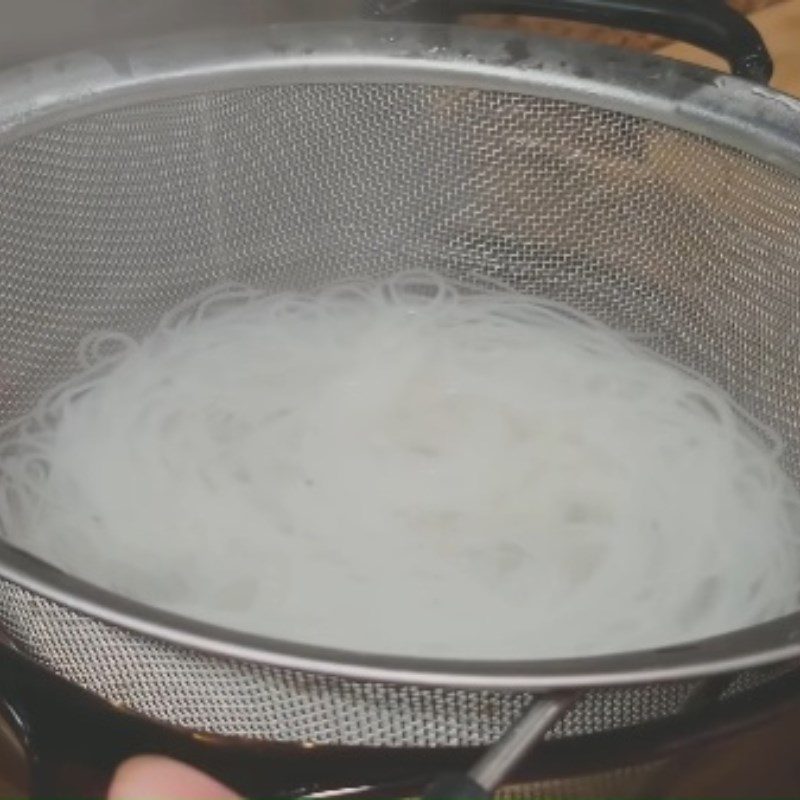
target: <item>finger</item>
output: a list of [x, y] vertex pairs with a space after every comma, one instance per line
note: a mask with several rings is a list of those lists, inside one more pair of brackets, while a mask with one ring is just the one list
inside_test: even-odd
[[239, 800], [238, 795], [231, 790], [196, 769], [170, 759], [158, 756], [140, 756], [125, 762], [117, 770], [113, 778], [108, 794], [109, 800]]

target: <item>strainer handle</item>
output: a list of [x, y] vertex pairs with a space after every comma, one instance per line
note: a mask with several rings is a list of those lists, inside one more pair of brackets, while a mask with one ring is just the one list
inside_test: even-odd
[[734, 10], [723, 0], [408, 0], [399, 3], [395, 0], [377, 0], [378, 9], [382, 7], [387, 17], [401, 10], [404, 15], [434, 21], [451, 22], [461, 15], [491, 13], [528, 15], [593, 23], [658, 35], [692, 44], [721, 56], [728, 62], [733, 75], [767, 85], [772, 75], [773, 63], [765, 44], [755, 26], [743, 15]]
[[576, 702], [578, 695], [573, 692], [562, 691], [552, 693], [536, 699], [474, 765], [466, 774], [444, 774], [433, 781], [425, 790], [422, 800], [491, 800], [495, 791], [532, 748], [542, 740], [547, 732]]

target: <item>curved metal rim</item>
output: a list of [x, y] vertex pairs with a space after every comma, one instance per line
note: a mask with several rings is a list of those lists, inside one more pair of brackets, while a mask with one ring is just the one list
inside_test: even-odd
[[26, 64], [0, 73], [0, 144], [59, 123], [127, 105], [193, 93], [284, 83], [420, 83], [507, 91], [581, 103], [649, 119], [732, 146], [800, 176], [800, 101], [767, 88], [707, 69], [661, 57], [622, 51], [616, 48], [456, 26], [351, 22], [335, 24], [282, 25], [221, 30], [117, 44]]
[[[0, 74], [0, 145], [69, 120], [123, 106], [199, 92], [292, 82], [422, 83], [507, 91], [581, 103], [649, 119], [730, 145], [800, 176], [800, 102], [735, 78], [661, 58], [576, 43], [449, 26], [349, 23], [338, 25], [274, 26], [170, 37], [83, 52], [26, 65]], [[4, 544], [0, 544], [0, 576], [78, 612], [126, 629], [217, 656], [353, 679], [479, 689], [530, 690], [618, 685], [685, 679], [761, 666], [800, 656], [800, 613], [724, 636], [651, 651], [589, 658], [510, 662], [402, 658], [351, 653], [273, 640], [209, 626], [120, 598], [54, 569]]]
[[668, 680], [685, 680], [774, 664], [800, 656], [800, 613], [730, 634], [652, 650], [602, 656], [531, 661], [487, 661], [402, 657], [350, 652], [273, 639], [213, 626], [123, 598], [65, 573], [4, 543], [0, 543], [0, 577], [65, 607], [101, 621], [183, 647], [205, 652], [211, 655], [280, 668], [315, 672], [348, 679], [472, 689], [534, 691], [640, 684]]

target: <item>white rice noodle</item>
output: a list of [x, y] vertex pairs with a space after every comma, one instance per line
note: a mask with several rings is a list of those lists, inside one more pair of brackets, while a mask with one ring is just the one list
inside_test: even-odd
[[334, 286], [314, 293], [274, 295], [243, 287], [221, 285], [175, 310], [140, 343], [121, 333], [94, 333], [81, 343], [82, 372], [44, 397], [30, 414], [5, 430], [0, 458], [0, 524], [10, 541], [75, 575], [135, 599], [220, 625], [299, 642], [374, 653], [487, 659], [531, 659], [628, 651], [701, 638], [780, 616], [797, 609], [800, 583], [800, 496], [779, 465], [779, 445], [712, 385], [603, 326], [554, 303], [501, 290], [476, 291], [424, 272]]

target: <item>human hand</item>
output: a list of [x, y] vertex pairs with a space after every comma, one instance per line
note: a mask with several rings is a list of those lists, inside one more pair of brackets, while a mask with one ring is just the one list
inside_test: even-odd
[[199, 771], [182, 763], [159, 756], [139, 756], [125, 762], [117, 769], [108, 792], [108, 800], [241, 800], [236, 793]]

